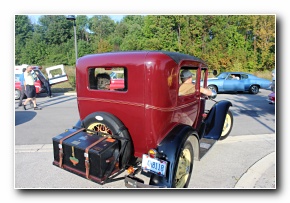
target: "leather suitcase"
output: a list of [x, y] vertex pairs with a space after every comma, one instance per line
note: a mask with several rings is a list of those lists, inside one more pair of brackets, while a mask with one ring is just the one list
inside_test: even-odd
[[97, 132], [94, 134], [86, 132], [85, 129], [68, 129], [67, 131], [53, 138], [53, 144], [54, 158], [53, 165], [57, 166], [73, 173], [81, 176], [103, 185], [107, 179], [110, 175], [114, 174], [120, 170], [118, 166], [119, 146], [118, 140], [108, 137], [101, 136]]

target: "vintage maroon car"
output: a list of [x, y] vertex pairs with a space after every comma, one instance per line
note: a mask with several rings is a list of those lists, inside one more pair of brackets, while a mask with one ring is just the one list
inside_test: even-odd
[[[224, 122], [231, 103], [225, 100], [215, 103], [209, 111], [205, 111], [206, 96], [200, 93], [200, 80], [207, 81], [208, 69], [206, 64], [199, 58], [181, 53], [161, 51], [127, 51], [87, 55], [78, 59], [76, 66], [76, 80], [77, 100], [80, 119], [73, 128], [69, 129], [53, 138], [54, 158], [53, 164], [58, 167], [100, 184], [117, 180], [116, 177], [125, 170], [129, 171], [125, 181], [126, 187], [167, 187], [174, 188], [179, 187], [183, 188], [188, 186], [193, 169], [193, 160], [200, 160], [201, 154], [200, 139], [219, 140], [222, 134], [228, 135], [232, 126], [228, 127]], [[197, 81], [194, 94], [179, 96], [178, 91], [181, 84], [180, 72], [186, 68], [194, 74], [193, 80]], [[120, 71], [124, 72], [121, 87], [115, 88], [110, 88], [111, 80], [110, 74], [115, 71]], [[150, 180], [146, 182], [137, 176], [142, 171], [147, 174]], [[224, 125], [228, 131], [224, 133]], [[208, 86], [204, 82], [204, 87]]]

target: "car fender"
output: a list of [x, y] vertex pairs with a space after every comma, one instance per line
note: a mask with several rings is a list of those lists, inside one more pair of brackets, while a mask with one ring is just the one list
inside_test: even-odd
[[74, 128], [84, 128], [84, 126], [81, 120], [79, 119], [73, 127]]
[[202, 125], [200, 131], [199, 129], [199, 134], [201, 137], [202, 138], [218, 140], [220, 138], [225, 120], [226, 115], [230, 106], [232, 106], [232, 103], [228, 101], [224, 100], [223, 100], [214, 104], [210, 110]]
[[215, 79], [208, 80], [207, 85], [207, 86], [212, 85], [217, 87], [219, 93], [220, 92], [224, 91], [224, 86], [223, 88], [224, 80], [221, 80], [217, 78]]
[[171, 188], [173, 184], [174, 177], [175, 171], [175, 166], [178, 160], [182, 144], [187, 140], [190, 135], [190, 140], [194, 149], [194, 160], [199, 159], [199, 143], [198, 136], [196, 132], [191, 126], [185, 125], [179, 125], [174, 128], [158, 146], [157, 151], [165, 156], [168, 163], [166, 177], [162, 177], [154, 174], [151, 175], [150, 181], [150, 185], [170, 187]]

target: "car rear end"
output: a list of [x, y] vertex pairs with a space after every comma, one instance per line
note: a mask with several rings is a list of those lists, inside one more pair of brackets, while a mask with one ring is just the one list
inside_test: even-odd
[[269, 94], [267, 100], [269, 103], [270, 104], [275, 104], [275, 92], [273, 92]]

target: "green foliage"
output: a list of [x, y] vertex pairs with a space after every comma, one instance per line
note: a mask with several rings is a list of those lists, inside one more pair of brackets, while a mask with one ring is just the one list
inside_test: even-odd
[[75, 90], [76, 86], [76, 80], [75, 75], [72, 75], [68, 77], [68, 81], [72, 88]]
[[124, 50], [158, 50], [175, 51], [193, 55], [203, 59], [208, 65], [210, 69], [215, 69], [219, 71], [234, 70], [249, 72], [263, 72], [272, 70], [275, 65], [275, 35], [276, 19], [274, 15], [145, 15], [127, 15], [119, 22], [114, 22], [109, 16], [103, 15], [96, 15], [90, 18], [84, 15], [77, 15], [76, 20], [76, 26], [74, 27], [74, 22], [66, 19], [65, 15], [44, 15], [39, 18], [39, 24], [31, 24], [28, 16], [22, 15], [15, 15], [15, 64], [33, 64], [49, 66], [49, 65], [62, 64], [75, 67], [75, 61], [74, 28], [76, 28], [76, 32], [78, 49], [78, 58], [88, 54]]

